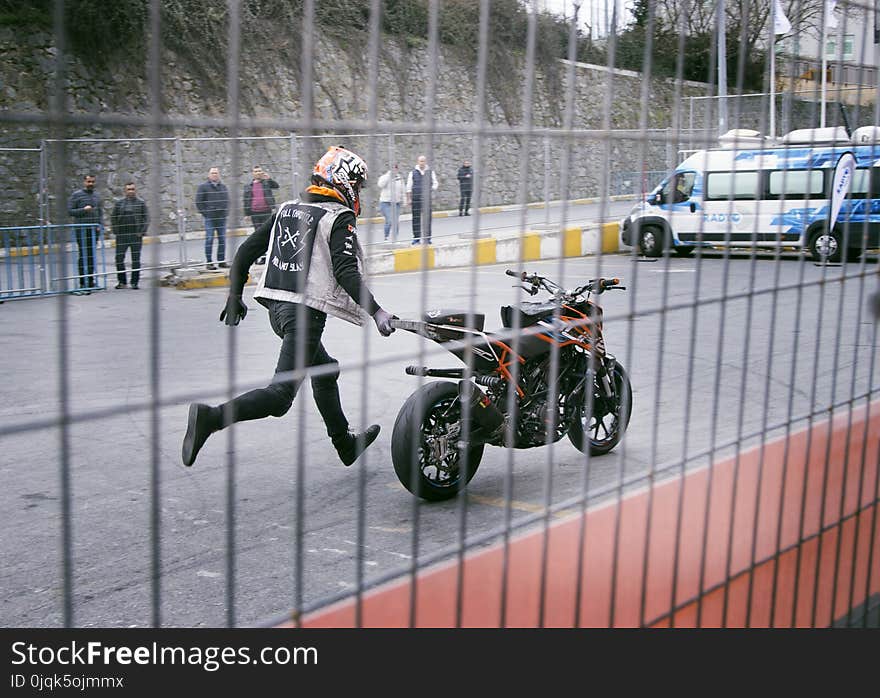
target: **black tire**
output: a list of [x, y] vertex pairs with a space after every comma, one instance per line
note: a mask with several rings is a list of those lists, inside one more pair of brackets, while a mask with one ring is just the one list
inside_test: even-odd
[[858, 263], [862, 258], [863, 254], [863, 250], [855, 248], [849, 248], [847, 251], [846, 261], [852, 263]]
[[[577, 414], [568, 431], [569, 439], [574, 446], [583, 453], [589, 444], [590, 456], [600, 456], [608, 453], [617, 445], [628, 427], [632, 409], [632, 389], [627, 373], [621, 365], [615, 362], [613, 373], [614, 398], [609, 399], [594, 381], [594, 392], [591, 418], [589, 428], [585, 421], [583, 414], [586, 404], [582, 397]], [[625, 422], [621, 429], [621, 412], [625, 412]], [[600, 429], [605, 433], [599, 438]], [[588, 431], [595, 433], [588, 436]]]
[[665, 245], [665, 234], [663, 230], [656, 226], [650, 225], [640, 229], [639, 240], [639, 247], [641, 251], [645, 256], [654, 258], [662, 256]]
[[808, 251], [815, 262], [820, 263], [824, 261], [831, 263], [838, 263], [842, 260], [843, 256], [842, 238], [837, 228], [829, 232], [823, 227], [816, 229], [810, 237], [808, 245]]
[[695, 247], [679, 245], [674, 247], [675, 253], [680, 257], [687, 257], [691, 255]]
[[[465, 455], [466, 465], [461, 469], [459, 462], [461, 455], [457, 437], [451, 446], [443, 443], [443, 432], [457, 424], [459, 430], [461, 413], [457, 384], [446, 381], [435, 381], [424, 385], [412, 394], [401, 408], [394, 425], [392, 436], [392, 463], [398, 478], [405, 488], [416, 496], [429, 501], [441, 501], [455, 497], [461, 488], [469, 482], [477, 471], [484, 449], [483, 445], [471, 447]], [[447, 453], [438, 460], [429, 455], [430, 446], [428, 440], [433, 438], [435, 443]]]

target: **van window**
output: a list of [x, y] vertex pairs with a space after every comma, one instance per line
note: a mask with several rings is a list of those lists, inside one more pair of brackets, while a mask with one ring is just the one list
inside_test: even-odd
[[695, 172], [676, 172], [664, 185], [662, 190], [663, 200], [664, 203], [679, 203], [689, 200], [694, 186], [695, 176]]
[[[880, 191], [877, 187], [877, 168], [857, 168], [854, 173], [850, 186], [849, 195], [853, 198], [861, 199], [866, 198], [870, 198], [868, 193]], [[872, 188], [872, 175], [873, 173], [874, 185]]]
[[825, 198], [823, 190], [825, 177], [823, 170], [779, 170], [769, 172], [769, 195], [771, 199], [806, 198]]
[[755, 199], [759, 190], [759, 173], [755, 171], [746, 171], [742, 172], [716, 172], [707, 174], [706, 198], [711, 200], [746, 199]]

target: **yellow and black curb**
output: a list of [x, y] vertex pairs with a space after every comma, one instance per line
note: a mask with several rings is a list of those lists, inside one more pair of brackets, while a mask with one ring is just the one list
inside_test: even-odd
[[[470, 239], [460, 237], [444, 240], [432, 245], [421, 245], [369, 253], [365, 256], [367, 269], [371, 275], [410, 272], [431, 269], [463, 267], [507, 262], [532, 261], [615, 253], [620, 250], [619, 224], [615, 222], [586, 224], [582, 226], [569, 226], [563, 229], [529, 230], [519, 235]], [[162, 283], [182, 290], [228, 286], [228, 274], [225, 270], [221, 272], [198, 272], [191, 276], [169, 275]], [[248, 283], [254, 283], [259, 274], [252, 274]]]

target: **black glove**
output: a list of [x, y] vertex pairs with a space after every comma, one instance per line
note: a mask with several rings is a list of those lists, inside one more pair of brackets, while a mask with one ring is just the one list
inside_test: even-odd
[[234, 295], [230, 294], [227, 299], [226, 305], [220, 314], [219, 320], [230, 326], [236, 326], [246, 315], [249, 308], [244, 304], [240, 295]]
[[373, 318], [376, 324], [378, 330], [382, 336], [386, 337], [393, 333], [395, 329], [391, 324], [391, 320], [397, 318], [381, 308], [380, 308], [373, 314]]

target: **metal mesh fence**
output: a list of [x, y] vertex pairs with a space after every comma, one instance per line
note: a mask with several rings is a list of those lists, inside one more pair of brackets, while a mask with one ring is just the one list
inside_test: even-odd
[[[616, 35], [608, 36], [605, 70], [578, 71], [576, 25], [567, 22], [559, 123], [549, 126], [538, 117], [546, 78], [534, 3], [514, 52], [523, 60], [516, 119], [499, 119], [490, 88], [490, 0], [480, 0], [472, 120], [451, 112], [440, 71], [424, 71], [418, 115], [381, 112], [380, 0], [369, 2], [361, 62], [366, 113], [327, 116], [310, 88], [297, 95], [297, 109], [259, 118], [246, 114], [241, 3], [227, 2], [226, 107], [220, 117], [187, 116], [165, 110], [161, 2], [149, 1], [147, 113], [69, 113], [63, 1], [55, 9], [53, 35], [57, 50], [46, 109], [0, 111], [0, 122], [41, 129], [39, 149], [0, 151], [4, 168], [37, 162], [36, 230], [68, 221], [72, 189], [91, 171], [108, 212], [131, 179], [151, 212], [142, 288], [2, 304], [5, 401], [2, 409], [4, 602], [0, 618], [6, 626], [392, 625], [593, 626], [817, 626], [873, 624], [880, 595], [880, 426], [877, 327], [868, 299], [879, 291], [873, 145], [801, 143], [815, 157], [804, 167], [684, 160], [693, 151], [719, 145], [715, 83], [688, 101], [680, 68], [675, 80], [615, 70]], [[256, 164], [277, 182], [276, 204], [301, 196], [319, 156], [341, 142], [370, 167], [357, 222], [333, 193], [282, 209], [254, 236], [243, 198]], [[417, 241], [408, 204], [398, 240], [385, 244], [376, 179], [396, 162], [408, 174], [422, 154], [439, 179], [431, 225]], [[158, 283], [167, 268], [204, 260], [195, 192], [214, 166], [229, 190], [227, 271], [197, 272], [173, 289]], [[833, 170], [844, 152], [855, 151], [861, 170], [836, 226], [829, 221]], [[319, 13], [304, 2], [298, 84], [315, 85]], [[780, 93], [780, 129], [816, 127], [815, 101]], [[729, 104], [727, 127], [767, 131], [766, 99]], [[438, 66], [441, 2], [430, 0], [424, 57]], [[462, 215], [457, 168], [467, 159], [474, 171], [471, 215]], [[671, 169], [691, 172], [691, 189], [675, 201]], [[752, 183], [716, 196], [712, 174]], [[5, 271], [31, 242], [5, 242]], [[112, 138], [77, 137], [95, 122], [115, 131]], [[657, 107], [661, 90], [671, 91], [671, 111]], [[70, 269], [78, 252], [69, 245], [62, 256]], [[872, 122], [867, 108], [851, 128]]]

